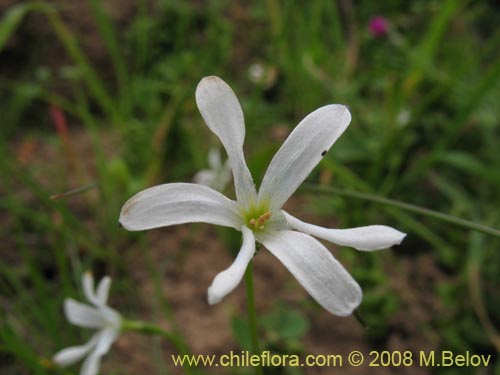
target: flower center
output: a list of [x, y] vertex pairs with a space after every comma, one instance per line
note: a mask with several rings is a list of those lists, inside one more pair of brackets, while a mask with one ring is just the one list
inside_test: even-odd
[[260, 231], [264, 229], [267, 221], [271, 218], [272, 214], [269, 210], [268, 205], [262, 204], [256, 207], [252, 207], [245, 212], [244, 217], [245, 223], [248, 228], [255, 232]]
[[259, 231], [264, 229], [265, 225], [264, 225], [267, 220], [271, 218], [271, 212], [267, 211], [256, 219], [255, 218], [251, 218], [248, 223], [247, 226], [254, 231]]

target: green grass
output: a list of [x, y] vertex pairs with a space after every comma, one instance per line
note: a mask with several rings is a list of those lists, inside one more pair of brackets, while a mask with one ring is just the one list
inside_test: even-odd
[[[358, 266], [350, 268], [366, 292], [360, 313], [372, 328], [365, 338], [381, 349], [391, 333], [391, 317], [406, 304], [391, 288], [384, 266], [428, 256], [444, 276], [428, 293], [445, 307], [441, 316], [429, 316], [423, 331], [434, 331], [432, 347], [460, 352], [495, 353], [499, 350], [499, 266], [500, 138], [500, 72], [498, 8], [492, 1], [478, 2], [451, 0], [440, 2], [344, 2], [310, 1], [306, 7], [294, 2], [271, 0], [242, 5], [215, 1], [206, 3], [157, 1], [153, 12], [147, 1], [138, 1], [135, 13], [125, 24], [117, 24], [100, 0], [88, 0], [88, 10], [108, 60], [97, 63], [82, 44], [83, 38], [64, 17], [66, 7], [57, 8], [47, 2], [24, 2], [8, 9], [0, 22], [0, 54], [5, 57], [0, 83], [3, 121], [0, 130], [0, 203], [2, 220], [0, 254], [0, 372], [44, 374], [55, 372], [43, 361], [61, 348], [81, 342], [81, 333], [62, 318], [62, 300], [67, 296], [81, 297], [79, 279], [86, 268], [112, 275], [121, 291], [130, 288], [129, 267], [123, 256], [136, 248], [148, 249], [149, 236], [125, 232], [116, 225], [121, 206], [134, 192], [164, 181], [189, 181], [205, 164], [209, 147], [220, 145], [202, 122], [194, 101], [194, 90], [202, 76], [218, 74], [233, 87], [243, 106], [247, 126], [245, 146], [248, 162], [258, 184], [279, 142], [273, 134], [290, 130], [309, 112], [327, 103], [348, 104], [354, 120], [308, 181], [310, 189], [326, 193], [316, 196], [300, 191], [307, 200], [307, 210], [319, 218], [334, 218], [343, 227], [385, 223], [408, 233], [406, 241], [389, 256], [341, 252], [342, 260]], [[146, 257], [147, 273], [154, 280], [157, 300], [150, 303], [155, 315], [175, 323], [176, 312], [161, 293], [161, 267]], [[61, 54], [62, 65], [48, 58], [47, 38], [27, 38], [32, 20], [41, 20]], [[262, 324], [267, 345], [277, 345], [279, 350], [301, 350], [299, 334], [291, 341], [272, 334], [273, 324]], [[50, 104], [62, 108], [69, 123], [70, 149], [48, 116]], [[392, 29], [386, 37], [374, 38], [366, 29], [370, 16], [381, 14], [389, 20]], [[249, 66], [261, 62], [267, 73], [276, 75], [268, 84], [253, 84], [248, 75]], [[245, 323], [235, 316], [235, 340], [241, 344]], [[141, 311], [125, 299], [121, 306], [134, 319]], [[88, 147], [84, 158], [74, 150], [83, 138]], [[13, 65], [11, 54], [22, 53], [25, 58], [20, 66]], [[221, 231], [230, 251], [239, 242]], [[49, 197], [83, 187], [87, 188], [56, 200]], [[29, 151], [30, 144], [37, 148], [34, 155], [47, 155], [47, 160], [37, 160]], [[306, 303], [301, 313], [314, 314], [315, 309]], [[469, 374], [474, 368], [449, 370]], [[28, 150], [28, 161], [22, 161], [23, 147]], [[500, 361], [490, 366], [498, 371]]]

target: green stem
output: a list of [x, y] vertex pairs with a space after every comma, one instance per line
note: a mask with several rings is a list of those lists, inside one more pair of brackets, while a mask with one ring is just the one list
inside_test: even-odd
[[[245, 282], [247, 298], [247, 311], [251, 337], [252, 349], [253, 354], [260, 355], [260, 348], [258, 340], [257, 323], [257, 317], [255, 304], [255, 300], [253, 278], [253, 259], [249, 263], [245, 273]], [[263, 373], [261, 366], [255, 366], [255, 375], [262, 375]]]
[[472, 230], [495, 236], [500, 238], [500, 230], [470, 221], [422, 207], [407, 203], [371, 194], [331, 187], [327, 187], [305, 184], [302, 189], [306, 191], [319, 193], [334, 194], [365, 200], [394, 207], [414, 213], [430, 217]]
[[[158, 335], [163, 337], [167, 339], [174, 347], [181, 356], [185, 357], [191, 355], [183, 341], [177, 335], [165, 330], [162, 328], [152, 323], [142, 321], [128, 320], [123, 320], [122, 327], [124, 331], [134, 331], [150, 335]], [[191, 368], [188, 364], [187, 366], [183, 366], [186, 374], [192, 374]]]
[[[149, 275], [152, 275], [156, 298], [165, 317], [172, 327], [172, 333], [169, 335], [175, 336], [177, 341], [177, 351], [184, 356], [192, 354], [186, 342], [183, 338], [173, 313], [172, 307], [167, 299], [162, 292], [162, 285], [159, 271], [152, 258], [150, 249], [146, 244], [143, 235], [140, 240], [141, 248], [143, 249], [142, 253], [144, 253]], [[155, 310], [157, 310], [157, 305], [155, 305]], [[188, 373], [191, 373], [190, 368]], [[188, 372], [187, 368], [185, 372]]]

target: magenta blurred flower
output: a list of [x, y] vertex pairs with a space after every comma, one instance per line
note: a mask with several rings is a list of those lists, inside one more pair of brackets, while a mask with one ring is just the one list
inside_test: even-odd
[[388, 32], [389, 24], [386, 18], [382, 16], [375, 16], [371, 18], [370, 18], [368, 27], [369, 31], [372, 36], [377, 37], [383, 36]]

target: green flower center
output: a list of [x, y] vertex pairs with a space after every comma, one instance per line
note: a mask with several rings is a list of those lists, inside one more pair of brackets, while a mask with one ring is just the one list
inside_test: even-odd
[[258, 204], [260, 205], [250, 207], [243, 215], [246, 226], [254, 232], [258, 231], [262, 231], [265, 227], [267, 221], [271, 218], [272, 214], [270, 210], [268, 204]]

